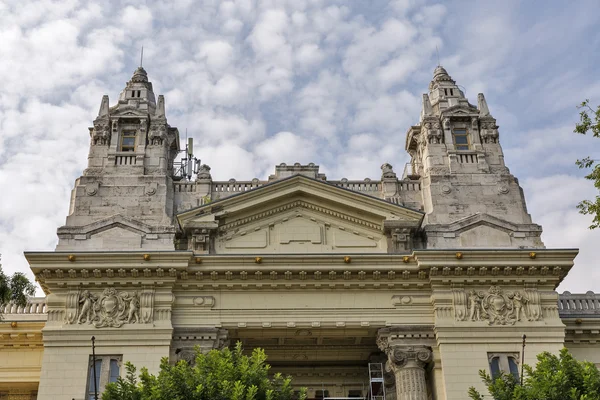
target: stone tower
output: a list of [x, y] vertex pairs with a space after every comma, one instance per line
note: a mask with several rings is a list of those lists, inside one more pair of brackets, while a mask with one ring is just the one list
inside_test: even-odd
[[172, 250], [175, 231], [173, 224], [173, 162], [179, 150], [179, 134], [177, 129], [168, 125], [165, 113], [164, 97], [160, 94], [157, 101], [145, 70], [139, 66], [119, 96], [118, 103], [110, 108], [108, 95], [103, 96], [99, 112], [90, 129], [90, 141], [88, 165], [83, 174], [76, 182], [72, 195], [69, 214], [65, 225], [58, 230], [59, 242], [56, 250], [120, 250], [129, 249]]
[[517, 248], [544, 247], [541, 238], [541, 227], [533, 223], [527, 211], [523, 192], [517, 180], [505, 165], [496, 120], [490, 113], [484, 95], [479, 93], [477, 106], [470, 104], [461, 89], [442, 66], [438, 66], [429, 87], [429, 94], [423, 94], [421, 117], [419, 125], [411, 127], [407, 132], [406, 149], [411, 157], [412, 178], [421, 179], [422, 207], [426, 214], [423, 225], [427, 238], [427, 248], [488, 247], [510, 247]]

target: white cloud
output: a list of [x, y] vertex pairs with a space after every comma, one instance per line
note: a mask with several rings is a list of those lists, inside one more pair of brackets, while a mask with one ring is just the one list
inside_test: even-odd
[[549, 246], [581, 246], [574, 271], [561, 288], [600, 289], [581, 277], [594, 274], [594, 252], [599, 233], [587, 230], [588, 221], [572, 208], [580, 198], [589, 197], [591, 186], [571, 164], [575, 158], [593, 154], [597, 139], [572, 136], [571, 128], [577, 116], [574, 106], [586, 97], [600, 104], [598, 83], [594, 81], [598, 56], [586, 46], [600, 19], [600, 5], [595, 2], [549, 7], [543, 15], [527, 3], [471, 3], [428, 0], [374, 0], [368, 4], [338, 0], [253, 0], [206, 1], [201, 8], [193, 1], [162, 2], [154, 1], [117, 7], [113, 4], [71, 0], [26, 2], [11, 0], [0, 3], [0, 189], [5, 194], [0, 201], [0, 250], [6, 271], [29, 270], [21, 252], [26, 249], [52, 249], [56, 241], [55, 228], [64, 222], [74, 179], [85, 169], [90, 125], [97, 113], [102, 94], [109, 94], [112, 104], [138, 64], [140, 46], [144, 45], [144, 63], [157, 94], [165, 93], [169, 123], [196, 138], [196, 155], [211, 166], [214, 179], [267, 177], [278, 163], [315, 162], [333, 179], [379, 178], [381, 164], [389, 161], [400, 175], [407, 156], [403, 149], [405, 130], [419, 119], [421, 93], [426, 91], [436, 60], [436, 45], [444, 65], [475, 103], [477, 91], [484, 90], [493, 114], [497, 116], [508, 166], [521, 179], [535, 221], [545, 225], [544, 239]]
[[141, 7], [137, 8], [132, 6], [127, 6], [123, 11], [121, 18], [121, 23], [128, 34], [137, 37], [143, 37], [151, 32], [153, 19], [152, 12], [146, 7]]

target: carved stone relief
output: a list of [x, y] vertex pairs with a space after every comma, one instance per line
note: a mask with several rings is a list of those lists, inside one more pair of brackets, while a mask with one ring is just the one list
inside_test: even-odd
[[528, 289], [524, 291], [505, 291], [497, 286], [491, 286], [489, 290], [485, 291], [470, 290], [467, 295], [463, 289], [453, 289], [454, 316], [457, 321], [484, 321], [490, 325], [510, 325], [514, 324], [518, 321], [537, 321], [542, 319], [539, 293], [534, 289]]
[[441, 126], [439, 121], [429, 121], [424, 123], [423, 128], [423, 133], [427, 144], [443, 144], [443, 135], [441, 130]]
[[139, 323], [150, 323], [153, 319], [152, 311], [153, 305], [153, 293], [149, 292], [139, 293], [135, 291], [119, 291], [114, 288], [107, 288], [99, 295], [95, 294], [88, 290], [84, 290], [79, 293], [69, 293], [66, 306], [66, 324], [90, 324], [97, 328], [109, 327], [113, 327], [117, 328], [126, 323], [130, 324]]
[[162, 123], [163, 124], [153, 124], [150, 129], [148, 137], [149, 143], [151, 146], [155, 146], [162, 145], [167, 137], [166, 124]]
[[108, 121], [104, 120], [102, 121], [98, 121], [94, 123], [94, 127], [92, 133], [92, 141], [93, 145], [108, 145], [110, 141], [111, 136], [110, 129]]
[[498, 131], [498, 127], [496, 124], [495, 119], [494, 121], [482, 122], [481, 127], [481, 138], [483, 142], [487, 144], [490, 143], [498, 143], [499, 134]]

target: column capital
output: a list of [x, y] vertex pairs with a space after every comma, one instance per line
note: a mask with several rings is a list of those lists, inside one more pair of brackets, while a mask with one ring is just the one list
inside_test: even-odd
[[394, 345], [389, 347], [387, 353], [391, 369], [398, 368], [413, 367], [424, 368], [433, 358], [433, 354], [431, 348], [419, 345], [419, 346]]

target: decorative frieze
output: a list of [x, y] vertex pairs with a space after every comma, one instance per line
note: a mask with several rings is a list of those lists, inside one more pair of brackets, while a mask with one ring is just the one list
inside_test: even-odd
[[89, 290], [84, 290], [80, 292], [72, 292], [67, 295], [65, 307], [66, 313], [65, 323], [70, 324], [87, 324], [92, 325], [97, 328], [109, 327], [118, 328], [125, 324], [130, 324], [151, 323], [153, 320], [153, 292], [145, 291], [141, 293], [134, 291], [120, 291], [111, 287], [104, 289], [99, 295]]
[[454, 318], [458, 321], [484, 321], [490, 325], [512, 325], [519, 321], [538, 321], [542, 319], [542, 313], [539, 292], [535, 289], [527, 289], [523, 291], [506, 291], [498, 286], [492, 286], [486, 291], [477, 291], [472, 289], [467, 292], [463, 289], [453, 289], [453, 296]]

